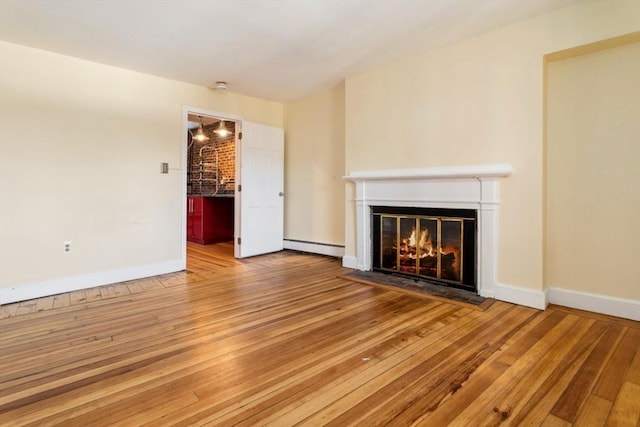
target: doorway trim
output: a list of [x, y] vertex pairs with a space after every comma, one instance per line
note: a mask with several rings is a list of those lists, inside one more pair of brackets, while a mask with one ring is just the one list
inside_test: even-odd
[[[236, 187], [238, 186], [240, 175], [240, 158], [238, 154], [238, 135], [242, 128], [243, 117], [226, 113], [198, 107], [183, 105], [182, 110], [182, 139], [181, 162], [181, 182], [180, 189], [181, 211], [180, 256], [181, 265], [183, 270], [186, 270], [186, 237], [187, 211], [186, 207], [187, 197], [188, 140], [187, 136], [188, 128], [188, 114], [194, 114], [222, 119], [236, 122], [236, 131], [234, 136], [234, 140], [236, 149], [235, 170], [235, 179]], [[240, 225], [238, 192], [236, 192], [234, 199], [235, 208], [234, 211], [234, 255], [236, 252], [237, 238], [241, 224]]]

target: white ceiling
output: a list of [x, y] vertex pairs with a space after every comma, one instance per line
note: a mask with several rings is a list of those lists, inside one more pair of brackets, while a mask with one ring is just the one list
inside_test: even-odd
[[573, 3], [578, 0], [247, 0], [0, 0], [0, 39], [115, 66], [209, 87], [219, 80], [228, 82], [229, 91], [281, 102], [293, 100], [320, 90], [331, 88], [347, 76], [483, 32]]

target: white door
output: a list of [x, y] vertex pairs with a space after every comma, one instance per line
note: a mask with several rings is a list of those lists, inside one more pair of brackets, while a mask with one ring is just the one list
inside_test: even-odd
[[235, 204], [239, 212], [239, 225], [236, 221], [235, 257], [241, 258], [283, 250], [283, 215], [284, 183], [283, 179], [284, 159], [284, 133], [282, 129], [254, 123], [242, 121], [242, 138], [239, 142], [237, 153], [240, 159], [240, 176], [236, 196], [240, 200]]

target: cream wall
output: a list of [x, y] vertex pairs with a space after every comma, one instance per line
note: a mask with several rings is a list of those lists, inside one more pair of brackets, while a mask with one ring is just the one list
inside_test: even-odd
[[[0, 76], [0, 187], [2, 206], [0, 210], [0, 300], [27, 288], [25, 296], [36, 296], [35, 286], [52, 291], [110, 280], [115, 281], [180, 269], [182, 218], [181, 162], [183, 138], [182, 107], [186, 105], [240, 115], [249, 120], [282, 127], [283, 105], [229, 93], [221, 97], [204, 88], [7, 43], [0, 42], [2, 65]], [[169, 162], [170, 174], [160, 174], [160, 162]], [[72, 252], [63, 253], [63, 241], [72, 241]]]
[[[548, 53], [635, 31], [640, 30], [640, 1], [586, 1], [442, 48], [346, 79], [346, 172], [361, 170], [459, 165], [508, 162], [512, 164], [515, 173], [501, 182], [498, 282], [534, 291], [543, 297], [543, 63], [543, 56]], [[346, 196], [346, 255], [355, 255], [353, 188], [347, 183]]]
[[344, 244], [344, 148], [344, 83], [334, 88], [284, 105], [286, 142], [285, 153], [285, 239], [299, 240], [309, 242], [339, 245]]
[[550, 63], [547, 68], [548, 93], [547, 170], [547, 220], [546, 259], [548, 268], [547, 284], [555, 288], [640, 300], [640, 265], [637, 258], [640, 253], [640, 126], [640, 41], [613, 48]]
[[245, 120], [270, 126], [281, 128], [284, 126], [284, 104], [228, 92], [220, 92], [213, 90], [209, 90], [209, 107], [211, 110], [242, 117]]

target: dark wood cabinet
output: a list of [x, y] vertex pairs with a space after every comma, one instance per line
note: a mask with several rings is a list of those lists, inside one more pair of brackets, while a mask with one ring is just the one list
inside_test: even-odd
[[233, 240], [234, 210], [234, 198], [230, 197], [217, 197], [187, 196], [187, 240], [201, 244], [210, 244]]

